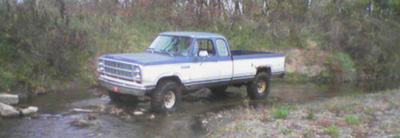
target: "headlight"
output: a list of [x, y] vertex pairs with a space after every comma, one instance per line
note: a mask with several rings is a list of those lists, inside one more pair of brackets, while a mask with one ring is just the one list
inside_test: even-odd
[[98, 61], [98, 65], [101, 66], [105, 65], [104, 64], [104, 61], [100, 59]]
[[135, 73], [141, 73], [141, 71], [139, 67], [135, 67], [134, 72]]
[[133, 78], [137, 83], [141, 83], [142, 79], [140, 67], [138, 66], [134, 66], [133, 71]]
[[99, 72], [103, 72], [104, 70], [104, 60], [99, 59], [98, 62], [98, 70]]
[[140, 80], [141, 79], [141, 75], [140, 74], [136, 74], [135, 77], [136, 80]]

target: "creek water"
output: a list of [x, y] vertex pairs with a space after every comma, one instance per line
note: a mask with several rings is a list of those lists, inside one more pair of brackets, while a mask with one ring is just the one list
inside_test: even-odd
[[[169, 115], [164, 115], [154, 114], [149, 111], [149, 102], [139, 102], [136, 100], [127, 100], [119, 103], [111, 102], [109, 98], [94, 95], [93, 93], [104, 92], [104, 90], [98, 88], [86, 90], [74, 90], [55, 92], [40, 96], [34, 97], [24, 104], [28, 105], [39, 106], [38, 117], [6, 118], [0, 119], [0, 138], [14, 137], [18, 138], [23, 137], [55, 137], [60, 138], [64, 137], [68, 138], [73, 137], [107, 137], [111, 138], [122, 137], [201, 137], [207, 134], [206, 130], [202, 126], [202, 122], [198, 117], [210, 112], [217, 112], [237, 107], [253, 106], [262, 105], [266, 106], [271, 105], [277, 102], [291, 104], [299, 104], [316, 100], [338, 96], [353, 94], [361, 94], [378, 92], [399, 87], [400, 82], [382, 82], [378, 83], [373, 81], [369, 82], [331, 83], [320, 84], [308, 82], [299, 82], [287, 81], [280, 79], [276, 79], [271, 82], [271, 89], [268, 99], [254, 101], [248, 100], [244, 87], [240, 88], [229, 88], [226, 94], [217, 96], [212, 94], [207, 90], [200, 91], [193, 95], [185, 96], [178, 111]], [[70, 124], [71, 121], [81, 119], [86, 117], [88, 113], [81, 113], [71, 111], [75, 108], [89, 109], [96, 106], [122, 110], [128, 118], [105, 112], [97, 112], [93, 113], [96, 117], [97, 124], [85, 127], [78, 127]], [[141, 115], [134, 115], [134, 111], [139, 109], [145, 112]]]

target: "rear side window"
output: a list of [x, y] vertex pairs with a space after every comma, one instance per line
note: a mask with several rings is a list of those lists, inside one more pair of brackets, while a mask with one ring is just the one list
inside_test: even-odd
[[224, 40], [220, 39], [219, 39], [215, 42], [217, 42], [218, 51], [220, 56], [228, 56], [228, 53], [227, 46]]

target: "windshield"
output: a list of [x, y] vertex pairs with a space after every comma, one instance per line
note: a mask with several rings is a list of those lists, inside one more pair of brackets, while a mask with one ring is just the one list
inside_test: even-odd
[[177, 54], [181, 55], [186, 56], [189, 54], [190, 46], [192, 42], [192, 38], [188, 37], [169, 36], [158, 36], [152, 43], [149, 48], [149, 50], [153, 51], [158, 52], [173, 54]]

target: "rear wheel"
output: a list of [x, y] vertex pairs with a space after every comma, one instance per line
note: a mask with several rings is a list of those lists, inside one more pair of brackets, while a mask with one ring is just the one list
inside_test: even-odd
[[117, 102], [121, 101], [121, 96], [123, 95], [112, 91], [108, 91], [109, 96], [111, 100], [112, 101]]
[[152, 93], [151, 98], [151, 107], [153, 111], [161, 113], [171, 113], [175, 111], [177, 107], [181, 100], [181, 89], [179, 89], [179, 84], [173, 81], [166, 80], [159, 83], [156, 88]]
[[261, 72], [257, 74], [255, 78], [252, 82], [248, 84], [247, 89], [248, 96], [252, 99], [262, 99], [267, 97], [269, 93], [270, 89], [270, 76], [268, 73], [264, 72]]

